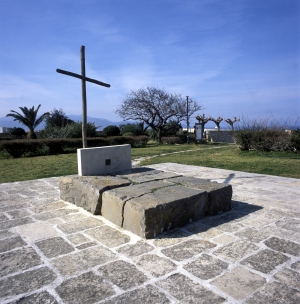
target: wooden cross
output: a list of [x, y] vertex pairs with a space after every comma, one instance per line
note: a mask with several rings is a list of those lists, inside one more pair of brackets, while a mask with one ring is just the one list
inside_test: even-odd
[[110, 88], [110, 84], [104, 83], [94, 79], [89, 78], [85, 76], [85, 46], [81, 46], [80, 50], [81, 56], [81, 75], [59, 69], [56, 69], [56, 72], [70, 76], [78, 78], [82, 80], [82, 134], [83, 148], [87, 148], [87, 112], [86, 91], [86, 81]]

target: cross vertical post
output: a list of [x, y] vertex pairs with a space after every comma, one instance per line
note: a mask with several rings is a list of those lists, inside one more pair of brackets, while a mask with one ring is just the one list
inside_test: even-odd
[[83, 148], [87, 148], [87, 110], [86, 93], [86, 89], [85, 70], [85, 46], [81, 46], [80, 53], [81, 51], [81, 72], [82, 80], [81, 78], [82, 86], [82, 136]]

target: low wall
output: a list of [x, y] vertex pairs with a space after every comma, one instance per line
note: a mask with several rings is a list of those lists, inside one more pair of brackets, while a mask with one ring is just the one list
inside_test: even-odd
[[206, 132], [206, 137], [207, 141], [212, 142], [219, 142], [230, 143], [234, 143], [233, 132], [234, 131], [228, 130], [205, 130]]

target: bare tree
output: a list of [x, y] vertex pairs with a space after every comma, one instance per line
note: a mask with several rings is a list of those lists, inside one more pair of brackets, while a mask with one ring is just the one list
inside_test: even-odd
[[203, 112], [202, 116], [198, 115], [197, 117], [196, 115], [196, 119], [200, 122], [198, 123], [201, 123], [201, 133], [203, 136], [205, 124], [213, 118], [209, 117], [205, 118], [205, 114]]
[[[131, 91], [124, 99], [116, 112], [123, 120], [132, 120], [143, 121], [148, 126], [150, 126], [155, 133], [158, 142], [161, 142], [161, 134], [168, 122], [173, 121], [179, 122], [185, 119], [187, 114], [186, 111], [186, 101], [181, 96], [181, 94], [171, 94], [161, 89], [153, 87], [149, 87], [146, 89], [142, 89], [135, 91]], [[190, 99], [189, 115], [191, 115], [197, 111], [201, 110], [202, 108], [197, 102]]]
[[211, 118], [211, 121], [215, 122], [218, 132], [220, 129], [220, 124], [222, 120], [223, 122], [223, 118], [219, 116], [217, 119]]
[[237, 120], [237, 117], [233, 117], [235, 118], [232, 120], [229, 118], [224, 121], [227, 122], [231, 127], [232, 132], [234, 130], [234, 126], [233, 126], [235, 122], [239, 122], [240, 121], [239, 117]]

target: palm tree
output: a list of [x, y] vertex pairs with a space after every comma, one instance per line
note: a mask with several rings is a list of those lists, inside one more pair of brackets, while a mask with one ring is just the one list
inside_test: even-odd
[[23, 113], [23, 115], [15, 111], [11, 110], [12, 113], [7, 114], [6, 117], [10, 116], [15, 118], [14, 121], [18, 120], [21, 123], [29, 128], [29, 133], [27, 134], [27, 138], [30, 139], [36, 139], [37, 137], [34, 131], [34, 130], [44, 119], [50, 115], [49, 111], [43, 114], [37, 119], [37, 113], [41, 105], [39, 105], [35, 111], [34, 106], [33, 107], [28, 109], [27, 107], [19, 107]]

